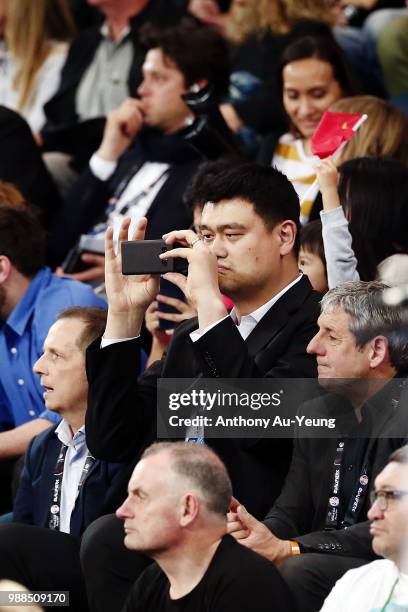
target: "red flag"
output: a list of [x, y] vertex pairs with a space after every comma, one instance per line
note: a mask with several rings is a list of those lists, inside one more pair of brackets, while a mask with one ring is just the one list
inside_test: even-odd
[[311, 140], [311, 149], [314, 155], [322, 159], [332, 155], [339, 147], [343, 143], [348, 141], [355, 133], [352, 128], [361, 120], [362, 115], [356, 114], [331, 112], [327, 111], [323, 115], [315, 131]]

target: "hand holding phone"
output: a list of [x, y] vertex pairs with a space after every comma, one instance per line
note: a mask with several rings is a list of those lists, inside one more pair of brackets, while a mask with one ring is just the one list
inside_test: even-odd
[[[106, 338], [127, 338], [139, 335], [146, 309], [158, 293], [159, 283], [159, 278], [149, 274], [127, 276], [122, 274], [121, 244], [127, 241], [129, 228], [131, 222], [131, 218], [126, 218], [122, 223], [119, 233], [119, 252], [115, 252], [113, 237], [113, 229], [109, 228], [106, 234], [105, 245], [105, 286], [109, 304], [108, 319], [105, 335]], [[143, 241], [147, 224], [147, 218], [141, 218], [138, 223], [133, 236], [134, 240]]]

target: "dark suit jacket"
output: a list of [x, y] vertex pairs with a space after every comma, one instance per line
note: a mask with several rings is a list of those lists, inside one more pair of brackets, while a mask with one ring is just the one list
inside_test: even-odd
[[[307, 277], [303, 277], [267, 313], [244, 342], [231, 318], [225, 319], [193, 344], [188, 334], [197, 328], [197, 319], [182, 324], [175, 333], [166, 356], [146, 371], [137, 382], [135, 374], [138, 370], [138, 339], [100, 349], [98, 340], [87, 350], [87, 373], [90, 386], [86, 427], [88, 447], [95, 456], [111, 461], [137, 461], [143, 449], [156, 439], [156, 399], [158, 378], [195, 378], [199, 376], [210, 378], [314, 377], [316, 373], [315, 359], [306, 353], [306, 346], [317, 330], [318, 296], [312, 289]], [[207, 443], [219, 453], [227, 465], [232, 481], [235, 495], [258, 517], [264, 517], [270, 500], [274, 500], [280, 492], [291, 457], [292, 445], [290, 440], [264, 440], [208, 439]]]
[[[13, 521], [44, 527], [48, 527], [53, 481], [52, 477], [62, 443], [55, 434], [56, 425], [34, 437], [27, 450], [21, 478], [14, 505], [13, 516]], [[87, 526], [101, 515], [112, 512], [121, 504], [126, 496], [126, 490], [131, 471], [128, 465], [121, 463], [108, 463], [104, 461], [96, 460], [90, 469], [78, 496], [71, 517], [71, 535], [80, 536]]]
[[[371, 560], [375, 557], [371, 547], [371, 537], [369, 533], [369, 524], [365, 517], [370, 506], [368, 493], [360, 512], [359, 522], [346, 529], [328, 531], [324, 530], [331, 484], [333, 462], [337, 443], [336, 439], [300, 439], [295, 442], [293, 458], [283, 491], [265, 519], [266, 525], [279, 537], [285, 539], [295, 539], [301, 544], [302, 552], [311, 552], [362, 557]], [[388, 462], [390, 454], [408, 441], [408, 425], [406, 416], [407, 384], [395, 379], [366, 403], [364, 418], [368, 423], [364, 429], [369, 439], [366, 457], [370, 457], [371, 470], [369, 484], [369, 491], [373, 490], [375, 478]], [[313, 401], [319, 415], [335, 416], [339, 414], [331, 395]]]
[[49, 227], [52, 216], [59, 206], [60, 197], [51, 177], [48, 172], [42, 159], [40, 151], [33, 137], [30, 127], [19, 114], [7, 108], [0, 106], [0, 180], [10, 182], [16, 185], [30, 204], [34, 205], [40, 210], [42, 223], [47, 227]]
[[192, 222], [192, 214], [183, 203], [183, 193], [190, 179], [203, 159], [180, 135], [166, 136], [154, 130], [144, 130], [137, 137], [132, 147], [120, 157], [117, 168], [109, 180], [103, 181], [97, 178], [90, 169], [85, 170], [70, 192], [55, 218], [49, 243], [49, 248], [54, 260], [60, 263], [65, 257], [70, 249], [77, 241], [80, 235], [87, 232], [97, 223], [105, 218], [110, 199], [124, 178], [129, 176], [129, 172], [136, 173], [143, 163], [151, 161], [169, 163], [171, 167], [166, 181], [159, 191], [146, 214], [148, 221], [146, 239], [159, 239], [163, 234], [175, 229], [188, 228]]

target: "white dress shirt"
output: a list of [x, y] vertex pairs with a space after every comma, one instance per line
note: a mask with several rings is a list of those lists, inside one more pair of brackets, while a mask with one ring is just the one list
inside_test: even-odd
[[196, 342], [199, 338], [228, 317], [229, 316], [233, 319], [241, 336], [245, 340], [250, 334], [259, 322], [276, 302], [291, 288], [302, 278], [303, 274], [301, 272], [298, 277], [267, 302], [251, 313], [250, 314], [241, 316], [239, 324], [235, 306], [227, 316], [209, 325], [201, 333], [198, 329], [190, 333], [190, 337], [193, 342]]
[[65, 458], [62, 481], [60, 507], [60, 532], [70, 533], [70, 526], [71, 516], [78, 494], [78, 489], [81, 476], [88, 453], [85, 437], [85, 427], [83, 426], [73, 435], [70, 427], [65, 419], [62, 420], [54, 432], [62, 443], [68, 447]]

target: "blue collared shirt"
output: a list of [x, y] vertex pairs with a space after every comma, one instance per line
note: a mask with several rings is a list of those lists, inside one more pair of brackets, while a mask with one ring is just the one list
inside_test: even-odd
[[43, 398], [43, 389], [40, 384], [39, 376], [33, 373], [32, 367], [43, 351], [43, 345], [50, 326], [54, 323], [59, 312], [65, 308], [73, 306], [86, 306], [107, 307], [106, 302], [96, 296], [89, 286], [74, 280], [54, 275], [49, 268], [43, 268], [36, 274], [25, 293], [6, 321], [0, 324], [0, 432], [41, 417], [57, 423], [59, 416], [46, 410]]

